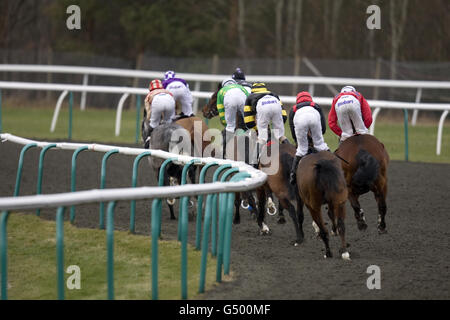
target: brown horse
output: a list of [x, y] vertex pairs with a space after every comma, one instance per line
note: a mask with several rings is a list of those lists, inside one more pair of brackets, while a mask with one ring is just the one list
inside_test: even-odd
[[[201, 150], [196, 150], [197, 156], [203, 156], [204, 149], [208, 146], [209, 142], [203, 139], [205, 133], [208, 129], [207, 124], [200, 117], [195, 116], [191, 117], [184, 117], [179, 119], [174, 122], [181, 126], [189, 132], [191, 137], [192, 147], [196, 147], [200, 142], [194, 142], [196, 137], [201, 139], [201, 146]], [[195, 133], [195, 128], [200, 128], [202, 132]]]
[[329, 245], [329, 239], [328, 232], [321, 215], [321, 207], [324, 203], [328, 205], [328, 215], [332, 223], [332, 228], [333, 234], [338, 233], [341, 239], [341, 247], [339, 252], [342, 258], [346, 260], [350, 259], [345, 238], [345, 226], [344, 222], [345, 216], [345, 204], [348, 195], [346, 183], [340, 161], [335, 155], [328, 151], [316, 152], [302, 158], [297, 169], [297, 179], [298, 193], [301, 200], [300, 206], [306, 205], [311, 215], [313, 220], [319, 231], [319, 235], [324, 242], [326, 251], [325, 258], [332, 257], [331, 251]]
[[[295, 157], [296, 149], [292, 144], [288, 143], [279, 144], [277, 141], [273, 140], [266, 145], [267, 150], [267, 154], [270, 158], [265, 160], [266, 153], [263, 153], [262, 160], [259, 165], [259, 170], [266, 171], [269, 167], [271, 172], [267, 172], [268, 176], [267, 182], [261, 187], [257, 189], [258, 207], [258, 219], [263, 221], [268, 193], [269, 195], [275, 194], [279, 201], [279, 212], [281, 215], [283, 209], [287, 209], [293, 222], [296, 234], [296, 239], [291, 243], [296, 246], [303, 242], [304, 236], [302, 225], [304, 217], [298, 192], [296, 186], [292, 186], [289, 182], [289, 175], [292, 162]], [[274, 148], [278, 148], [278, 155], [272, 155]], [[280, 216], [279, 223], [284, 223], [284, 216]], [[274, 165], [278, 166], [276, 168], [272, 167]]]
[[351, 205], [354, 210], [359, 230], [365, 230], [367, 227], [363, 211], [358, 200], [359, 196], [368, 192], [373, 191], [378, 207], [379, 214], [378, 219], [378, 231], [380, 234], [386, 232], [385, 216], [387, 211], [386, 201], [387, 191], [387, 169], [389, 161], [389, 156], [383, 144], [372, 135], [364, 134], [366, 135], [356, 135], [349, 138], [340, 144], [335, 154], [342, 158], [342, 166], [345, 176], [349, 193], [349, 200]]

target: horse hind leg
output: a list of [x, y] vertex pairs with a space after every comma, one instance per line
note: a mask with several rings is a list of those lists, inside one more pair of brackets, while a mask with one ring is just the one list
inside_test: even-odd
[[385, 220], [385, 216], [387, 212], [386, 199], [387, 188], [385, 183], [385, 185], [381, 188], [377, 188], [374, 193], [376, 201], [377, 201], [379, 214], [378, 215], [378, 233], [381, 234], [387, 233]]
[[260, 235], [266, 235], [270, 234], [270, 230], [268, 226], [265, 224], [264, 219], [266, 203], [266, 194], [263, 188], [257, 189], [258, 207], [257, 223], [260, 229]]
[[348, 198], [353, 209], [354, 210], [355, 218], [357, 222], [358, 230], [363, 231], [367, 229], [367, 224], [365, 219], [364, 212], [358, 200], [358, 196], [350, 192], [348, 196]]
[[304, 235], [303, 231], [302, 226], [303, 221], [299, 222], [298, 216], [296, 211], [294, 207], [288, 200], [284, 199], [280, 199], [280, 204], [284, 206], [283, 207], [287, 209], [292, 220], [296, 234], [296, 239], [290, 243], [294, 245], [295, 246], [297, 246], [302, 243], [304, 239]]
[[338, 233], [337, 227], [337, 223], [336, 219], [337, 219], [336, 215], [334, 213], [333, 207], [334, 206], [330, 205], [328, 207], [327, 213], [332, 223], [332, 226], [331, 235], [336, 236]]
[[282, 204], [281, 200], [279, 200], [278, 205], [278, 214], [279, 216], [277, 222], [279, 224], [285, 224], [286, 222], [286, 220], [283, 212], [284, 208], [283, 204]]
[[320, 207], [317, 209], [313, 209], [309, 206], [308, 208], [311, 214], [313, 220], [319, 229], [319, 235], [325, 245], [325, 253], [324, 258], [331, 258], [332, 254], [329, 245], [329, 235], [327, 230], [322, 220]]
[[347, 249], [349, 245], [347, 243], [345, 237], [345, 225], [344, 221], [345, 217], [345, 202], [337, 206], [337, 208], [335, 216], [337, 216], [337, 230], [339, 235], [341, 239], [341, 247], [339, 251], [340, 254], [343, 260], [350, 260], [350, 255]]
[[233, 224], [240, 224], [240, 211], [241, 198], [241, 194], [239, 193], [235, 193], [235, 213], [233, 221]]

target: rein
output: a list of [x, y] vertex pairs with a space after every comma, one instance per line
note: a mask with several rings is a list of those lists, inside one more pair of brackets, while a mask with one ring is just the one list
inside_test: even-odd
[[334, 152], [333, 154], [338, 158], [348, 164], [349, 164], [349, 162], [341, 157], [337, 154]]

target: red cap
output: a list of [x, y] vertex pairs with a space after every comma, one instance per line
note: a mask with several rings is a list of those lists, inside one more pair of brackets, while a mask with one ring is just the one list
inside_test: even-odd
[[309, 92], [303, 91], [304, 92], [300, 92], [297, 94], [296, 101], [297, 105], [298, 103], [307, 102], [312, 102], [312, 98]]
[[158, 79], [156, 79], [151, 81], [149, 86], [149, 90], [152, 91], [156, 89], [163, 89], [163, 87], [162, 82]]

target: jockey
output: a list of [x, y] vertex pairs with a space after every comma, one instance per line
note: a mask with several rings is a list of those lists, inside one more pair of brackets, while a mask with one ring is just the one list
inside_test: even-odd
[[250, 95], [251, 92], [251, 88], [252, 84], [251, 83], [246, 81], [245, 75], [241, 69], [240, 68], [236, 68], [235, 72], [232, 75], [232, 79], [234, 79], [237, 83], [245, 88]]
[[217, 108], [219, 115], [222, 124], [226, 126], [226, 131], [234, 134], [236, 127], [236, 113], [238, 112], [244, 115], [244, 105], [248, 94], [244, 87], [236, 83], [236, 81], [230, 78], [228, 78], [222, 81], [222, 88], [218, 91], [217, 98]]
[[372, 116], [370, 107], [364, 97], [351, 86], [345, 86], [337, 96], [333, 99], [332, 106], [329, 113], [328, 122], [331, 130], [340, 137], [340, 142], [341, 142], [353, 135], [353, 126], [357, 134], [367, 134], [372, 121]]
[[164, 88], [171, 92], [176, 101], [181, 107], [181, 116], [193, 116], [193, 112], [192, 108], [193, 100], [191, 92], [190, 92], [188, 83], [184, 79], [176, 78], [176, 75], [174, 71], [167, 71], [164, 76], [164, 80], [162, 84]]
[[237, 84], [235, 80], [228, 78], [222, 81], [222, 88], [218, 91], [217, 98], [217, 108], [221, 122], [225, 126], [225, 130], [222, 132], [223, 136], [223, 155], [225, 156], [226, 145], [228, 140], [232, 137], [236, 129], [236, 117], [238, 112], [244, 116], [244, 106], [248, 93], [243, 86]]
[[326, 125], [324, 116], [322, 110], [318, 104], [314, 103], [312, 98], [309, 92], [301, 92], [297, 94], [296, 103], [290, 112], [289, 120], [292, 136], [297, 143], [296, 157], [293, 161], [291, 169], [289, 182], [293, 185], [296, 183], [296, 171], [298, 164], [302, 157], [308, 153], [309, 143], [308, 133], [310, 132], [311, 139], [315, 149], [318, 151], [324, 151], [329, 150], [329, 146], [325, 143], [323, 135], [326, 130]]
[[150, 136], [154, 128], [160, 125], [160, 123], [171, 123], [175, 114], [175, 100], [171, 92], [163, 88], [161, 81], [157, 79], [150, 81], [149, 92], [145, 99], [144, 118], [142, 124], [142, 137], [145, 144], [145, 148], [149, 148]]
[[258, 141], [256, 145], [258, 157], [261, 145], [262, 145], [268, 142], [268, 130], [269, 122], [272, 122], [272, 126], [275, 130], [274, 134], [276, 139], [281, 143], [289, 142], [284, 135], [284, 124], [287, 118], [287, 115], [278, 96], [267, 89], [265, 83], [253, 83], [251, 91], [253, 92], [247, 97], [244, 109], [244, 121], [248, 129], [255, 129], [258, 133]]

